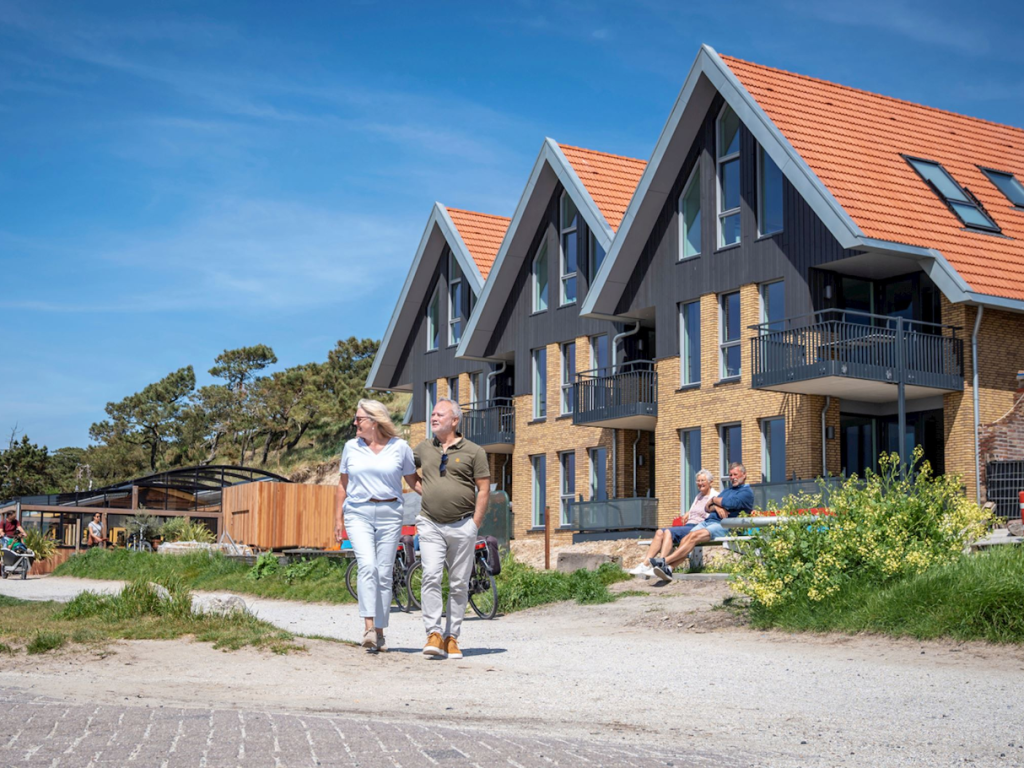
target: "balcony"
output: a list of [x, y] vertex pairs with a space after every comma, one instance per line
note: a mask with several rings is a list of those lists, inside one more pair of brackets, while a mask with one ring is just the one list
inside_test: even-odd
[[574, 409], [573, 425], [599, 425], [603, 427], [644, 430], [652, 431], [655, 427], [657, 418], [657, 374], [652, 361], [635, 361], [622, 364], [613, 369], [596, 369], [579, 373], [573, 386]]
[[462, 433], [464, 437], [481, 446], [490, 453], [512, 454], [515, 441], [515, 415], [514, 406], [510, 398], [496, 398], [491, 400], [472, 403], [464, 408]]
[[845, 310], [826, 310], [801, 317], [753, 326], [759, 335], [751, 340], [752, 362], [752, 386], [757, 389], [816, 395], [829, 395], [870, 402], [888, 402], [897, 399], [896, 387], [902, 375], [906, 398], [910, 399], [963, 390], [963, 340], [957, 337], [957, 327]]
[[598, 501], [572, 501], [569, 513], [575, 541], [579, 540], [609, 538], [622, 538], [621, 534], [632, 532], [652, 532], [658, 528], [658, 498], [634, 497], [602, 500]]

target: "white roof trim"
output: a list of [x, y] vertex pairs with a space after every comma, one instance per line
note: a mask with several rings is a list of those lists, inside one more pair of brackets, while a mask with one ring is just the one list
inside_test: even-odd
[[[366, 381], [366, 388], [381, 391], [389, 389], [387, 384], [397, 368], [399, 355], [404, 347], [414, 322], [415, 315], [433, 275], [420, 275], [429, 243], [436, 228], [450, 248], [475, 294], [480, 296], [484, 283], [480, 270], [445, 207], [439, 203], [435, 202], [388, 326]], [[436, 269], [436, 265], [430, 265], [430, 269]]]
[[[941, 253], [935, 250], [868, 238], [724, 62], [710, 46], [704, 45], [699, 52], [659, 138], [651, 157], [600, 270], [580, 309], [581, 316], [606, 317], [614, 312], [626, 281], [640, 254], [643, 244], [630, 246], [622, 255], [625, 244], [641, 235], [644, 241], [649, 233], [632, 232], [633, 225], [642, 210], [654, 205], [660, 210], [669, 189], [656, 187], [655, 182], [666, 153], [683, 119], [685, 112], [703, 77], [719, 92], [790, 182], [842, 246], [928, 259], [925, 269], [950, 301], [979, 303], [1024, 311], [1024, 301], [1006, 299], [975, 293]], [[626, 260], [616, 268], [616, 262], [621, 258]]]
[[[518, 256], [508, 257], [509, 252], [517, 238], [521, 227], [537, 227], [537, 218], [531, 215], [527, 221], [527, 210], [545, 169], [549, 168], [570, 196], [589, 228], [606, 252], [612, 245], [614, 232], [558, 144], [552, 138], [546, 138], [537, 157], [525, 188], [518, 203], [474, 312], [468, 323], [461, 342], [456, 353], [457, 357], [482, 360], [488, 337], [495, 329], [496, 322], [524, 259], [532, 257], [524, 248]], [[533, 231], [526, 231], [531, 242], [533, 238]]]

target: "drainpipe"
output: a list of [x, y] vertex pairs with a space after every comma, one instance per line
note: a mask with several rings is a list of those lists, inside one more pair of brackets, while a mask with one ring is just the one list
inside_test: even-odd
[[612, 474], [612, 491], [611, 498], [617, 498], [617, 437], [618, 429], [612, 429], [612, 463], [613, 467]]
[[640, 322], [639, 319], [631, 330], [619, 333], [614, 336], [611, 343], [611, 356], [612, 372], [613, 374], [617, 372], [617, 350], [618, 342], [622, 339], [637, 334], [640, 329]]
[[641, 433], [640, 430], [637, 430], [635, 439], [633, 442], [632, 451], [633, 473], [633, 482], [632, 486], [633, 498], [637, 498], [637, 445], [639, 441]]
[[830, 406], [831, 396], [826, 396], [826, 401], [821, 413], [821, 429], [822, 451], [822, 477], [828, 476], [827, 467], [826, 434], [826, 415]]
[[979, 384], [978, 353], [977, 341], [984, 310], [984, 306], [979, 306], [973, 331], [971, 344], [972, 352], [972, 368], [973, 378], [972, 382], [973, 394], [973, 420], [975, 451], [976, 503], [981, 504], [980, 470], [980, 449], [979, 436], [980, 426], [979, 403]]
[[[632, 330], [622, 332], [617, 334], [612, 338], [611, 345], [611, 369], [613, 374], [617, 372], [617, 350], [618, 342], [624, 338], [638, 333], [640, 329], [640, 321], [636, 321], [635, 325]], [[612, 479], [612, 498], [618, 498], [617, 493], [617, 429], [613, 429], [612, 434], [612, 462], [613, 466]]]
[[506, 370], [507, 363], [503, 360], [499, 367], [487, 374], [486, 381], [485, 401], [489, 401], [490, 399], [489, 395], [491, 391], [491, 384], [494, 378]]
[[507, 470], [508, 464], [510, 460], [510, 454], [506, 454], [506, 458], [502, 470], [502, 491], [506, 491], [506, 484]]

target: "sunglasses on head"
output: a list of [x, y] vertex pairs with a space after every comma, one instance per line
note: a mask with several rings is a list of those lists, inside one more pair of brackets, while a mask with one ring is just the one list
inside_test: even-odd
[[440, 475], [443, 476], [446, 474], [447, 463], [449, 457], [447, 453], [443, 453], [441, 458], [439, 470]]

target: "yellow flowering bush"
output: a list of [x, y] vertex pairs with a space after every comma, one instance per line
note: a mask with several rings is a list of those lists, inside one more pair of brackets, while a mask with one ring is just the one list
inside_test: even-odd
[[[902, 474], [898, 454], [882, 454], [878, 473], [868, 471], [863, 479], [853, 476], [828, 492], [826, 506], [824, 486], [821, 493], [790, 497], [778, 512], [789, 520], [757, 530], [746, 555], [738, 564], [734, 587], [768, 610], [799, 600], [822, 601], [836, 594], [852, 578], [875, 580], [881, 585], [955, 559], [968, 543], [984, 534], [991, 521], [991, 514], [965, 497], [959, 475], [935, 476], [918, 446], [907, 471]], [[812, 516], [807, 511], [822, 512]]]

